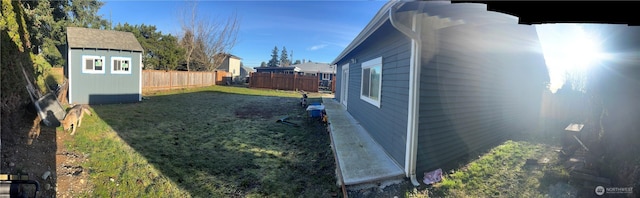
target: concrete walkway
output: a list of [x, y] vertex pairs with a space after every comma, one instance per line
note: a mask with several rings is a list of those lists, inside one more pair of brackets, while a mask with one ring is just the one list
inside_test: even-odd
[[344, 106], [337, 101], [330, 97], [323, 97], [323, 102], [327, 114], [332, 137], [332, 144], [335, 148], [339, 166], [345, 185], [356, 185], [386, 180], [402, 178], [404, 175], [403, 169], [389, 157], [379, 144], [377, 144], [361, 125], [347, 112]]

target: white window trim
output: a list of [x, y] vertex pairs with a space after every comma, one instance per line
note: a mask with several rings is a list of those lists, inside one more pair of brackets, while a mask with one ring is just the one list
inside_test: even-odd
[[[360, 93], [360, 99], [365, 101], [379, 108], [380, 108], [380, 101], [382, 97], [381, 93], [382, 89], [382, 75], [383, 77], [382, 68], [382, 57], [379, 57], [362, 63], [361, 66], [361, 86], [359, 91]], [[381, 69], [380, 70], [380, 80], [378, 92], [378, 100], [371, 99], [370, 97], [362, 95], [362, 88], [364, 85], [364, 69], [365, 69], [369, 68], [380, 65]]]
[[[86, 55], [83, 55], [82, 58], [82, 73], [93, 74], [104, 74], [106, 69], [105, 68], [107, 63], [105, 59], [106, 59], [105, 56]], [[103, 64], [102, 66], [102, 70], [95, 70], [95, 64], [94, 66], [94, 70], [87, 70], [86, 67], [86, 60], [88, 59], [101, 59]]]
[[326, 73], [321, 73], [322, 75], [322, 79], [325, 80], [330, 80], [330, 75], [332, 74]]
[[[110, 62], [111, 64], [111, 73], [114, 74], [131, 74], [132, 69], [132, 62], [130, 57], [112, 57]], [[115, 65], [112, 63], [116, 60], [127, 60], [129, 63], [129, 70], [127, 71], [116, 71], [115, 69]]]

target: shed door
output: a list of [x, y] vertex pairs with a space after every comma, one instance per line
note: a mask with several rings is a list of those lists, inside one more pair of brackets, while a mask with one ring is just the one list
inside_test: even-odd
[[349, 66], [350, 65], [346, 64], [342, 66], [341, 91], [341, 102], [346, 108], [347, 106], [348, 96], [348, 92], [349, 74]]

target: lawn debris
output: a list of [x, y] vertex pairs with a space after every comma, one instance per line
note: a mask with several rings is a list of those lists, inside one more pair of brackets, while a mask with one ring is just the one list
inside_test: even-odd
[[429, 172], [425, 172], [423, 182], [428, 185], [442, 181], [442, 169], [439, 168], [439, 169]]
[[297, 127], [300, 127], [300, 125], [298, 125], [298, 124], [287, 121], [287, 120], [289, 117], [290, 116], [287, 116], [283, 117], [277, 120], [276, 122], [278, 123], [282, 123], [286, 125]]

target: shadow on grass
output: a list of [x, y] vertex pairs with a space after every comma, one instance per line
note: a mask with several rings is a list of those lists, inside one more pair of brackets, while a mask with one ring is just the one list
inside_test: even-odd
[[[93, 162], [93, 178], [99, 182], [113, 179], [127, 185], [116, 190], [116, 195], [123, 195], [123, 190], [137, 190], [145, 194], [162, 178], [135, 168], [141, 166], [148, 162], [164, 176], [193, 197], [243, 197], [248, 195], [281, 197], [286, 196], [314, 196], [327, 197], [336, 192], [333, 158], [330, 148], [330, 141], [325, 127], [319, 123], [307, 120], [305, 110], [299, 106], [299, 98], [261, 96], [262, 92], [254, 90], [236, 90], [225, 88], [221, 91], [203, 91], [180, 94], [152, 96], [140, 103], [111, 105], [97, 105], [91, 106], [98, 117], [132, 148], [132, 152], [140, 155], [145, 159], [137, 160], [128, 160], [118, 155], [136, 155], [128, 153], [108, 154], [115, 151], [108, 147], [121, 145], [100, 143], [98, 138], [88, 138], [89, 144], [95, 144], [91, 160], [108, 160], [108, 162]], [[113, 195], [113, 187], [96, 185], [96, 195]], [[275, 122], [283, 116], [288, 116], [291, 122], [299, 123], [302, 127], [294, 127]], [[95, 136], [105, 136], [103, 131], [96, 130]], [[236, 94], [246, 91], [249, 95]], [[118, 170], [106, 170], [113, 167]], [[106, 165], [112, 163], [117, 165]]]

